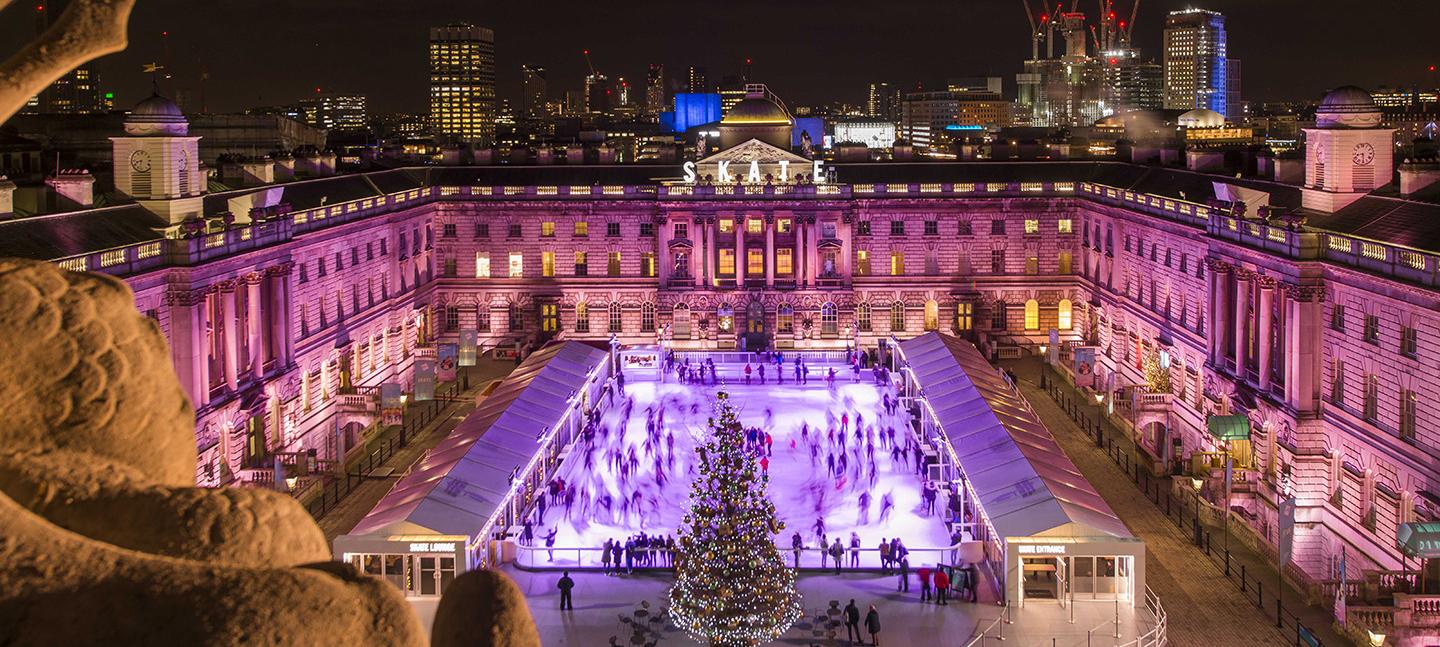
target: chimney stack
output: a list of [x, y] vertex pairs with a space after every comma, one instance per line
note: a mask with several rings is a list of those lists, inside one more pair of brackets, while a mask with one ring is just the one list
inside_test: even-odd
[[46, 178], [46, 185], [52, 188], [56, 194], [82, 208], [93, 206], [94, 200], [93, 186], [96, 180], [88, 171], [81, 169], [63, 169]]

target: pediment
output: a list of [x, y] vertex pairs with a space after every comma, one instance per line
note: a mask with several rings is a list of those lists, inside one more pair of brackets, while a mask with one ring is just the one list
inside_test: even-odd
[[753, 161], [768, 165], [786, 161], [797, 166], [810, 164], [811, 160], [764, 142], [757, 139], [751, 139], [745, 142], [718, 152], [699, 161], [700, 165], [713, 165], [720, 162], [729, 162], [737, 166], [746, 165]]

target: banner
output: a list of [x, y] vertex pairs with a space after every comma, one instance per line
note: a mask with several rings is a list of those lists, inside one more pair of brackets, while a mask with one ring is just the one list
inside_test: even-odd
[[1076, 387], [1096, 388], [1096, 377], [1095, 372], [1097, 347], [1091, 346], [1083, 346], [1074, 348], [1073, 358]]
[[414, 364], [414, 397], [416, 401], [427, 401], [434, 400], [436, 364], [436, 360], [428, 358], [416, 358]]
[[474, 366], [477, 364], [478, 346], [477, 342], [478, 332], [475, 330], [468, 330], [462, 329], [459, 333], [459, 344], [458, 365], [462, 367]]
[[1282, 569], [1290, 560], [1293, 548], [1296, 503], [1296, 499], [1292, 496], [1284, 500], [1279, 507], [1279, 565]]
[[404, 408], [401, 385], [397, 383], [383, 383], [380, 387], [382, 420], [382, 424], [387, 426], [403, 424]]
[[437, 380], [440, 382], [447, 382], [454, 381], [456, 377], [458, 354], [458, 345], [451, 343], [441, 343], [437, 349]]
[[1048, 336], [1049, 342], [1047, 347], [1046, 362], [1052, 365], [1057, 363], [1060, 349], [1059, 334], [1058, 330], [1053, 328], [1048, 330]]

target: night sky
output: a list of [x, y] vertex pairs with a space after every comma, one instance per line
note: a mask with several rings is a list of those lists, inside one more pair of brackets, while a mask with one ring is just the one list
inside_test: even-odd
[[[127, 107], [149, 92], [149, 77], [140, 72], [142, 62], [167, 62], [175, 78], [163, 90], [197, 85], [201, 66], [209, 70], [205, 101], [212, 112], [293, 102], [318, 88], [368, 93], [372, 112], [425, 110], [427, 27], [466, 20], [496, 31], [500, 96], [516, 101], [522, 62], [547, 66], [552, 98], [581, 85], [586, 68], [580, 50], [589, 48], [598, 71], [642, 87], [647, 63], [662, 62], [672, 83], [679, 83], [690, 63], [706, 66], [712, 81], [739, 71], [745, 57], [754, 59], [753, 80], [768, 83], [790, 106], [835, 101], [862, 102], [870, 80], [936, 86], [953, 76], [994, 75], [1005, 77], [1007, 93], [1014, 94], [1014, 75], [1029, 52], [1026, 18], [1018, 0], [892, 0], [636, 2], [545, 0], [525, 2], [322, 0], [139, 0], [131, 21], [130, 49], [97, 63], [103, 85], [117, 93], [117, 106]], [[1440, 61], [1434, 26], [1440, 23], [1440, 2], [1429, 0], [1143, 0], [1135, 36], [1145, 55], [1158, 60], [1165, 13], [1193, 5], [1227, 14], [1231, 55], [1242, 59], [1245, 99], [1312, 99], [1333, 85], [1440, 85], [1427, 67]], [[33, 33], [32, 6], [16, 2], [0, 16], [0, 43], [14, 43]], [[1097, 15], [1097, 0], [1081, 0], [1079, 9]], [[160, 33], [169, 30], [168, 49]]]

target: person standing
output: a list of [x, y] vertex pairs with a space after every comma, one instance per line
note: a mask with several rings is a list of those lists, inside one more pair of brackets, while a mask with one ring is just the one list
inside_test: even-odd
[[839, 574], [843, 566], [843, 561], [844, 549], [841, 543], [841, 538], [837, 536], [832, 545], [830, 550], [832, 559], [834, 563], [835, 574]]
[[937, 568], [933, 575], [936, 594], [936, 603], [939, 605], [947, 605], [947, 596], [950, 585], [949, 576], [941, 569]]
[[853, 532], [850, 539], [850, 568], [854, 569], [858, 569], [859, 565], [859, 559], [861, 543], [857, 533]]
[[605, 575], [609, 575], [611, 571], [611, 554], [614, 540], [607, 538], [602, 547], [602, 561], [603, 571]]
[[882, 570], [882, 574], [888, 574], [891, 560], [890, 547], [888, 541], [883, 537], [878, 547], [878, 551], [880, 556]]
[[857, 641], [863, 643], [863, 636], [859, 630], [860, 612], [852, 598], [844, 609], [844, 615], [847, 632], [847, 639], [853, 643]]
[[872, 645], [879, 647], [878, 636], [881, 630], [880, 619], [878, 612], [875, 606], [871, 604], [865, 619], [865, 624], [866, 630], [870, 633]]
[[745, 383], [748, 386], [751, 382], [752, 368], [751, 364], [747, 362], [743, 370]]
[[909, 566], [907, 557], [902, 556], [898, 562], [899, 584], [897, 591], [908, 593], [909, 589], [908, 576], [909, 578]]
[[766, 384], [766, 365], [763, 363], [759, 363], [758, 369], [759, 383], [762, 385]]
[[803, 541], [797, 530], [792, 537], [792, 547], [794, 559], [794, 566], [798, 571], [803, 545]]
[[553, 562], [553, 547], [555, 543], [558, 529], [553, 527], [545, 537], [545, 544], [547, 548], [549, 562]]
[[915, 571], [921, 587], [921, 595], [920, 599], [922, 603], [932, 600], [931, 585], [931, 576], [932, 572], [930, 568], [923, 566]]
[[560, 606], [561, 610], [573, 610], [572, 591], [574, 584], [573, 579], [568, 575], [568, 571], [564, 571], [557, 584], [560, 594]]

